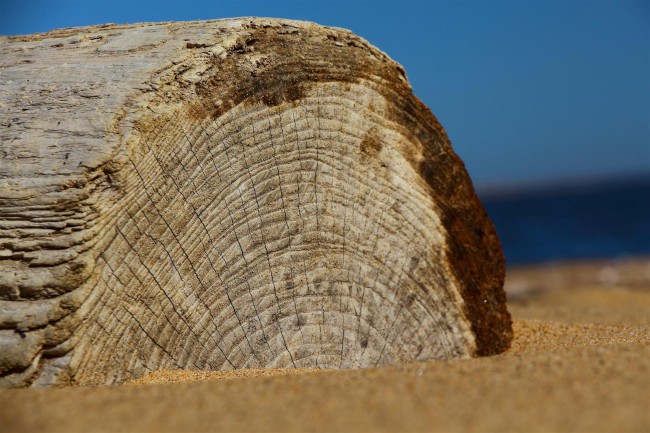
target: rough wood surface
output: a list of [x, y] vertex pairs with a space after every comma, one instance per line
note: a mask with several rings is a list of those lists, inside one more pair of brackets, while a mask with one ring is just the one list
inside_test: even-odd
[[365, 41], [344, 30], [286, 20], [240, 19], [202, 22], [102, 26], [60, 30], [38, 35], [0, 38], [0, 382], [5, 386], [118, 383], [154, 370], [181, 368], [221, 370], [268, 367], [335, 368], [366, 367], [414, 360], [495, 354], [508, 348], [512, 333], [503, 290], [504, 265], [498, 239], [446, 134], [429, 110], [413, 95], [402, 68]]

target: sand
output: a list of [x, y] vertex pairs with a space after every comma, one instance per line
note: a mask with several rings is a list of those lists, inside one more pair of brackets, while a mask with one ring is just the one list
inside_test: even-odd
[[0, 432], [50, 432], [133, 431], [142, 432], [229, 431], [348, 431], [352, 432], [411, 431], [521, 431], [650, 432], [650, 258], [624, 261], [577, 263], [509, 270], [508, 284], [509, 306], [514, 318], [515, 339], [509, 352], [495, 357], [452, 361], [434, 361], [374, 369], [339, 371], [287, 370], [253, 370], [233, 372], [157, 372], [128, 385], [105, 387], [0, 390]]

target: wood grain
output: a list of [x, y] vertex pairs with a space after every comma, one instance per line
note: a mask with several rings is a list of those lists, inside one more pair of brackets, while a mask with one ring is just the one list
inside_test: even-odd
[[403, 69], [381, 52], [348, 31], [288, 20], [239, 19], [221, 21], [88, 27], [0, 40], [0, 382], [5, 386], [120, 383], [159, 369], [231, 370], [245, 368], [356, 368], [421, 360], [494, 354], [507, 349], [513, 333], [503, 291], [503, 258], [496, 234], [473, 190], [470, 179], [438, 121], [412, 93]]

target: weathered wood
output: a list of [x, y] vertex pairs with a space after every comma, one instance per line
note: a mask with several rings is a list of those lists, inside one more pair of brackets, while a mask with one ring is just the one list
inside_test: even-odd
[[498, 239], [441, 125], [412, 93], [403, 69], [384, 54], [348, 31], [288, 20], [238, 19], [221, 21], [90, 27], [0, 39], [0, 377], [4, 386], [117, 383], [160, 368], [223, 369], [273, 367], [354, 368], [416, 360], [494, 354], [507, 349], [512, 333], [502, 288], [504, 268]]

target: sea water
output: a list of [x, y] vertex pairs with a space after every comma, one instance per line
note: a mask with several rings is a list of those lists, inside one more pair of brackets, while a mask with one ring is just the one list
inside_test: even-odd
[[578, 186], [560, 186], [515, 193], [487, 194], [482, 197], [482, 201], [498, 232], [508, 265], [514, 265], [573, 259], [598, 259], [645, 255], [650, 255], [650, 175], [624, 181], [608, 182]]

